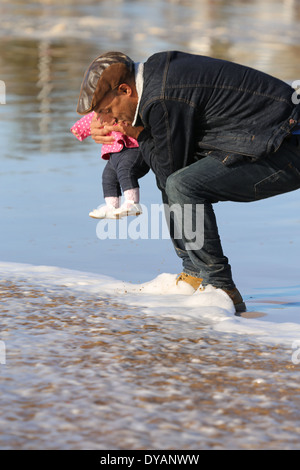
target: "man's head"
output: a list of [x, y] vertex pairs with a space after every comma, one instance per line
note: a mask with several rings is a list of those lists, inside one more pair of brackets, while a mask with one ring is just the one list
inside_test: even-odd
[[87, 114], [92, 111], [98, 113], [104, 122], [123, 121], [131, 123], [134, 117], [135, 112], [138, 99], [135, 84], [135, 70], [134, 63], [129, 57], [122, 53], [118, 52], [109, 52], [96, 58], [89, 67], [82, 83], [78, 102], [77, 111], [80, 114]]

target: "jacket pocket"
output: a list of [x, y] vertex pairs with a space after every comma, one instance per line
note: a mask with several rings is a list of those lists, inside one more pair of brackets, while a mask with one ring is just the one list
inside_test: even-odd
[[234, 164], [242, 161], [249, 160], [249, 158], [245, 155], [240, 154], [236, 153], [228, 152], [220, 150], [215, 149], [213, 150], [207, 150], [204, 152], [202, 152], [202, 155], [210, 156], [219, 160], [226, 166], [230, 166]]

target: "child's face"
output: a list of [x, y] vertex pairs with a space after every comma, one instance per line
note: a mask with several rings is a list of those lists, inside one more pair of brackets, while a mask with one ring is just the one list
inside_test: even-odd
[[136, 108], [138, 102], [138, 98], [131, 87], [126, 84], [121, 84], [118, 89], [110, 92], [102, 99], [98, 107], [95, 111], [98, 117], [103, 124], [113, 125], [114, 123], [123, 122], [131, 125], [134, 119]]

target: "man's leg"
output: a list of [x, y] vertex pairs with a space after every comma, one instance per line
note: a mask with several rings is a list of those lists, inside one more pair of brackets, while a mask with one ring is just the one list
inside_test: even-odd
[[[204, 194], [204, 187], [200, 193], [200, 179], [197, 178], [197, 170], [201, 168], [200, 175], [205, 168], [218, 166], [220, 162], [214, 159], [207, 157], [204, 165], [203, 159], [200, 166], [200, 161], [183, 170], [178, 171], [169, 177], [167, 181], [166, 191], [168, 195], [169, 205], [171, 209], [179, 205], [181, 209], [179, 215], [182, 219], [176, 222], [179, 227], [175, 236], [174, 229], [170, 231], [172, 240], [176, 251], [183, 261], [183, 272], [192, 276], [200, 278], [203, 286], [211, 284], [215, 287], [225, 287], [231, 289], [235, 287], [232, 277], [231, 270], [228, 260], [224, 255], [222, 248], [212, 203], [218, 200], [210, 201], [208, 195]], [[204, 214], [202, 231], [203, 243], [199, 244], [199, 249], [193, 250], [187, 248], [194, 243], [195, 239], [191, 240], [186, 237], [187, 230], [183, 229], [187, 225], [186, 216], [188, 206], [192, 207], [192, 216], [195, 226], [197, 215], [197, 208], [204, 210]], [[193, 188], [193, 184], [188, 183], [190, 177], [197, 179], [197, 188]], [[181, 238], [179, 235], [181, 229]]]
[[[202, 205], [204, 209], [204, 242], [202, 248], [193, 250], [186, 249], [194, 270], [195, 275], [202, 278], [204, 286], [210, 284], [216, 287], [227, 289], [232, 289], [234, 284], [228, 259], [224, 257], [212, 204], [219, 201], [227, 201], [248, 202], [266, 198], [300, 188], [300, 137], [295, 136], [285, 141], [278, 152], [267, 158], [254, 163], [244, 162], [231, 166], [226, 166], [218, 160], [211, 157], [207, 157], [171, 175], [167, 180], [166, 191], [170, 205], [179, 204], [182, 209], [182, 226], [185, 226], [184, 213], [184, 205], [192, 205], [195, 219], [197, 204]], [[193, 241], [186, 238], [184, 229], [179, 243], [186, 248]]]
[[174, 248], [177, 255], [181, 260], [184, 273], [188, 274], [191, 276], [200, 278], [199, 285], [201, 284], [202, 280], [196, 271], [196, 269], [191, 260], [189, 254], [185, 248], [184, 242], [183, 242], [182, 238], [175, 238], [173, 229], [174, 223], [174, 212], [171, 212], [168, 210], [169, 206], [169, 200], [167, 195], [165, 191], [161, 189], [162, 194], [162, 198], [165, 210], [165, 215], [170, 235], [171, 240], [173, 243]]

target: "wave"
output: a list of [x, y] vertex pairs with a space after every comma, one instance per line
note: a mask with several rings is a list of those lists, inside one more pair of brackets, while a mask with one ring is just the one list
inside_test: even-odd
[[223, 291], [210, 286], [201, 292], [197, 292], [192, 295], [189, 286], [175, 286], [176, 275], [169, 273], [161, 274], [151, 281], [140, 284], [134, 284], [103, 275], [61, 268], [53, 266], [36, 266], [27, 264], [0, 262], [0, 269], [1, 277], [6, 280], [21, 281], [39, 287], [63, 286], [75, 296], [89, 295], [116, 300], [120, 303], [130, 306], [139, 307], [140, 311], [145, 315], [165, 317], [187, 321], [191, 320], [206, 324], [213, 330], [223, 333], [241, 336], [246, 336], [248, 340], [270, 345], [279, 344], [290, 348], [300, 343], [300, 303], [298, 302], [300, 290], [299, 286], [288, 288], [266, 290], [257, 294], [256, 299], [252, 296], [245, 299], [249, 312], [242, 317], [235, 316], [233, 303]]

